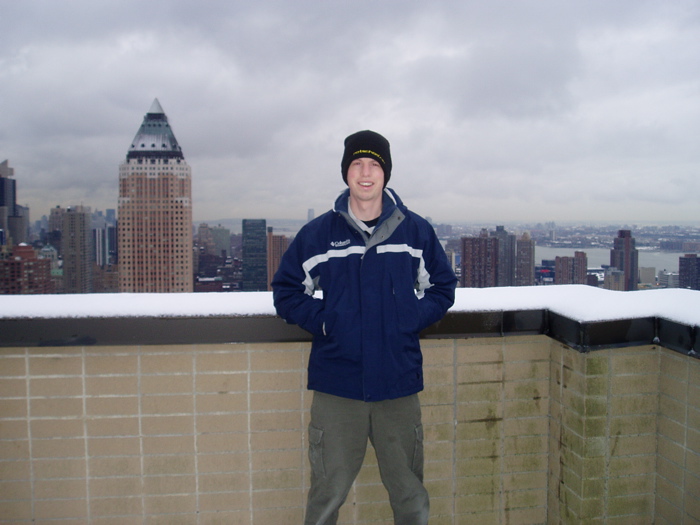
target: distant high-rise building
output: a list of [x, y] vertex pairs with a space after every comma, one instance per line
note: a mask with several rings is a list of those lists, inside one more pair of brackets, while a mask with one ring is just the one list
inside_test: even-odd
[[107, 222], [104, 213], [100, 210], [95, 210], [92, 214], [92, 219], [91, 224], [93, 229], [102, 229], [106, 227]]
[[10, 213], [14, 215], [14, 206], [16, 203], [16, 181], [12, 178], [14, 175], [14, 168], [10, 168], [8, 160], [4, 160], [0, 165], [0, 207], [6, 207], [11, 208]]
[[65, 209], [57, 206], [50, 210], [50, 214], [48, 218], [48, 225], [46, 235], [46, 242], [54, 247], [57, 251], [59, 255], [62, 255], [62, 243], [61, 232], [63, 225], [63, 214], [65, 213]]
[[515, 286], [531, 286], [535, 284], [535, 242], [531, 237], [529, 232], [524, 232], [522, 236], [516, 240]]
[[679, 287], [695, 290], [700, 290], [700, 258], [698, 258], [697, 254], [685, 254], [684, 256], [679, 258]]
[[62, 227], [63, 223], [63, 214], [67, 211], [59, 206], [56, 206], [50, 210], [48, 221], [48, 227], [49, 231], [60, 231]]
[[616, 268], [624, 273], [624, 278], [623, 291], [632, 291], [637, 289], [638, 271], [638, 252], [635, 246], [635, 239], [631, 234], [631, 230], [618, 230], [618, 236], [614, 240], [614, 244], [610, 254], [610, 266]]
[[242, 282], [241, 287], [243, 291], [267, 291], [267, 232], [265, 219], [244, 219], [242, 223]]
[[220, 225], [210, 228], [212, 239], [214, 243], [216, 252], [217, 255], [222, 257], [225, 259], [231, 255], [231, 249], [230, 230]]
[[573, 258], [566, 256], [555, 256], [555, 270], [554, 283], [555, 285], [568, 284], [573, 284]]
[[14, 174], [14, 169], [9, 166], [8, 160], [4, 160], [0, 165], [0, 229], [3, 233], [2, 238], [6, 244], [16, 245], [27, 242], [28, 238], [29, 222], [29, 212], [28, 208], [17, 205], [17, 197], [16, 180], [13, 178]]
[[94, 260], [90, 209], [82, 206], [77, 206], [68, 208], [63, 216], [62, 236], [63, 244], [63, 291], [70, 294], [93, 293], [93, 266]]
[[30, 221], [29, 208], [18, 204], [15, 204], [15, 215], [8, 217], [8, 221], [10, 236], [12, 237], [14, 244], [25, 243], [29, 242], [29, 229]]
[[273, 233], [273, 228], [268, 226], [267, 231], [267, 289], [271, 291], [271, 283], [279, 267], [283, 255], [286, 251], [289, 243], [288, 238], [284, 235], [278, 235]]
[[103, 227], [92, 229], [95, 259], [95, 263], [101, 267], [112, 265], [117, 263], [117, 230], [116, 226], [107, 224]]
[[36, 252], [30, 245], [20, 244], [13, 248], [11, 257], [0, 261], [0, 294], [50, 294], [55, 292], [51, 276], [51, 260], [38, 258]]
[[576, 251], [574, 257], [558, 256], [555, 259], [555, 271], [554, 284], [587, 284], [587, 257], [585, 252]]
[[315, 214], [314, 209], [310, 208], [312, 209], [308, 209], [307, 214], [307, 222], [309, 222], [313, 220], [315, 216]]
[[574, 256], [573, 274], [573, 278], [574, 284], [588, 284], [587, 274], [588, 276], [588, 264], [587, 253], [580, 251], [575, 251]]
[[242, 233], [231, 234], [230, 240], [231, 248], [231, 257], [240, 261], [242, 261], [242, 248], [243, 244], [242, 237], [243, 239]]
[[197, 244], [201, 255], [221, 255], [217, 253], [213, 237], [212, 232], [207, 223], [200, 223], [197, 232]]
[[9, 258], [0, 260], [0, 294], [46, 294], [55, 293], [51, 277], [51, 260], [37, 257], [37, 252], [30, 246], [26, 244], [20, 244], [13, 248]]
[[193, 244], [192, 221], [191, 169], [186, 161], [159, 101], [155, 99], [144, 119], [129, 149], [126, 159], [120, 166], [118, 222], [119, 276], [120, 292], [193, 292]]
[[93, 280], [93, 293], [119, 293], [118, 255], [117, 244], [117, 226], [113, 210], [107, 210], [107, 214], [103, 215], [101, 211], [97, 211], [93, 214], [92, 235], [94, 249]]
[[16, 194], [16, 181], [12, 178], [14, 175], [14, 169], [9, 166], [8, 160], [4, 160], [0, 165], [0, 230], [2, 233], [0, 236], [0, 244], [7, 244], [11, 242], [10, 233], [9, 218], [15, 214]]
[[498, 239], [497, 286], [513, 286], [515, 279], [515, 258], [516, 236], [507, 232], [503, 226], [497, 226], [495, 231], [490, 235]]
[[461, 239], [462, 243], [461, 268], [461, 287], [481, 288], [497, 286], [497, 276], [499, 249], [499, 243], [497, 237], [489, 237], [486, 230], [482, 230], [480, 237], [465, 237]]

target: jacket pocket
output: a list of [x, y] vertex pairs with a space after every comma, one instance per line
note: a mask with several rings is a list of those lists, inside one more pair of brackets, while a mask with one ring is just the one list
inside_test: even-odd
[[391, 283], [393, 300], [393, 307], [395, 310], [396, 319], [399, 330], [403, 333], [413, 334], [419, 332], [420, 320], [420, 311], [417, 297], [412, 287], [408, 285], [394, 282], [394, 276]]

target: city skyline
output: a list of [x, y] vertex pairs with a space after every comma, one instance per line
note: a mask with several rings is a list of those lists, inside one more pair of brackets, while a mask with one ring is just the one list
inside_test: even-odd
[[18, 185], [18, 203], [30, 206], [33, 221], [53, 207], [85, 204], [101, 209], [116, 208], [118, 190], [111, 167], [119, 162], [133, 135], [133, 125], [155, 97], [159, 98], [184, 144], [193, 170], [194, 221], [214, 221], [229, 217], [303, 218], [310, 207], [323, 213], [343, 187], [339, 167], [343, 137], [361, 128], [377, 129], [391, 140], [395, 168], [391, 183], [411, 209], [442, 222], [583, 221], [684, 223], [700, 221], [697, 212], [700, 118], [700, 69], [693, 54], [700, 45], [700, 5], [691, 1], [561, 2], [557, 1], [472, 3], [453, 1], [395, 5], [358, 2], [346, 5], [321, 2], [217, 2], [203, 6], [186, 1], [97, 4], [77, 0], [68, 4], [31, 0], [4, 5], [5, 31], [0, 35], [3, 127], [0, 159], [9, 159]]

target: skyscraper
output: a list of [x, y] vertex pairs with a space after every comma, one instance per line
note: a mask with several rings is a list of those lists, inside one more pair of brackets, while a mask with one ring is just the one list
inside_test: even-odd
[[576, 251], [574, 257], [563, 257], [557, 256], [555, 260], [555, 275], [554, 284], [587, 284], [587, 257], [586, 252]]
[[566, 256], [555, 256], [555, 272], [554, 283], [555, 285], [566, 284], [573, 284], [573, 258]]
[[497, 286], [513, 286], [515, 279], [515, 258], [516, 236], [507, 232], [503, 226], [497, 226], [496, 231], [491, 233], [492, 236], [498, 239]]
[[638, 252], [635, 246], [635, 238], [631, 236], [631, 230], [618, 230], [618, 236], [614, 240], [614, 245], [610, 255], [610, 266], [616, 268], [624, 273], [624, 278], [622, 288], [625, 291], [637, 290], [638, 274]]
[[59, 206], [55, 206], [57, 207], [51, 209], [48, 221], [48, 231], [60, 231], [62, 227], [63, 221], [63, 214], [67, 211]]
[[95, 263], [101, 267], [116, 264], [117, 258], [116, 244], [117, 242], [116, 227], [111, 225], [105, 225], [104, 227], [94, 228], [92, 231], [94, 247]]
[[587, 253], [580, 251], [575, 251], [574, 255], [573, 278], [574, 284], [588, 284], [588, 264]]
[[220, 225], [210, 228], [212, 238], [215, 245], [217, 255], [221, 256], [225, 259], [231, 255], [231, 247], [230, 230]]
[[16, 204], [16, 199], [17, 195], [16, 186], [16, 181], [12, 178], [14, 175], [14, 169], [9, 166], [8, 160], [4, 160], [0, 165], [0, 230], [4, 233], [0, 237], [0, 239], [4, 239], [7, 244], [17, 245], [28, 241], [29, 209]]
[[30, 220], [29, 213], [30, 211], [28, 207], [17, 204], [15, 206], [15, 215], [8, 218], [10, 233], [15, 244], [25, 243], [29, 242], [29, 234]]
[[522, 236], [516, 240], [516, 253], [515, 286], [533, 286], [535, 283], [535, 242], [531, 237], [529, 232], [524, 232]]
[[244, 219], [242, 223], [242, 285], [241, 287], [243, 291], [267, 291], [267, 232], [265, 219]]
[[9, 166], [8, 160], [4, 160], [0, 165], [0, 245], [12, 243], [10, 236], [9, 218], [14, 215], [15, 211], [16, 195], [16, 181], [12, 178], [14, 174], [14, 169]]
[[159, 101], [155, 99], [140, 127], [119, 170], [119, 203], [118, 216], [119, 270], [120, 292], [193, 292], [193, 263], [191, 172]]
[[0, 207], [4, 207], [9, 208], [8, 215], [14, 214], [14, 207], [16, 203], [16, 181], [12, 178], [14, 175], [14, 169], [9, 166], [8, 160], [4, 160], [0, 165]]
[[93, 265], [94, 259], [90, 209], [82, 206], [76, 206], [67, 209], [63, 216], [62, 236], [63, 256], [63, 289], [66, 294], [93, 293]]
[[286, 252], [289, 242], [287, 237], [284, 235], [273, 234], [273, 227], [267, 227], [267, 289], [271, 291], [271, 283], [280, 265], [282, 256]]
[[46, 242], [56, 248], [59, 255], [62, 255], [62, 246], [61, 231], [63, 227], [63, 216], [66, 210], [60, 206], [56, 206], [50, 210], [50, 214], [48, 220], [48, 228], [46, 236]]
[[498, 247], [499, 243], [497, 237], [489, 237], [486, 230], [483, 229], [479, 237], [466, 237], [461, 239], [462, 243], [461, 270], [461, 287], [481, 288], [497, 286], [497, 273], [499, 252]]
[[700, 258], [698, 258], [697, 254], [685, 254], [684, 256], [679, 258], [679, 287], [696, 290], [700, 290]]
[[208, 223], [200, 223], [198, 227], [196, 240], [199, 248], [200, 255], [211, 255], [220, 256], [220, 253], [217, 253], [216, 247], [211, 230]]

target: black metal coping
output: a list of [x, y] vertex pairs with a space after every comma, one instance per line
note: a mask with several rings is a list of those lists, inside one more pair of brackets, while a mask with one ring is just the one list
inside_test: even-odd
[[[158, 345], [297, 342], [311, 341], [311, 335], [296, 326], [287, 324], [279, 316], [196, 317], [27, 318], [0, 319], [0, 347], [32, 347]], [[685, 325], [661, 318], [652, 317], [594, 322], [580, 322], [547, 310], [522, 310], [518, 311], [473, 312], [448, 312], [444, 319], [428, 328], [420, 336], [424, 338], [469, 338], [543, 334], [583, 352], [608, 348], [657, 344], [686, 355], [700, 357], [699, 327]]]

